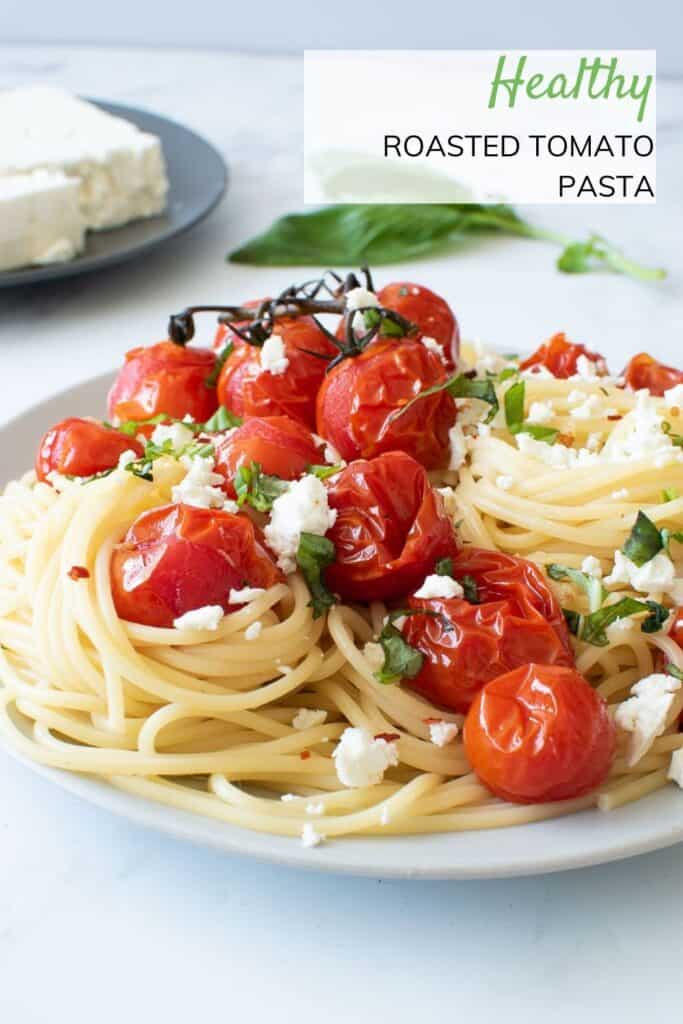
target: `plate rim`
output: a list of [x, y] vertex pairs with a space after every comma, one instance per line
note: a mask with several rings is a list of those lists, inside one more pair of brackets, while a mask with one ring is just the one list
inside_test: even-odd
[[[194, 144], [202, 147], [211, 153], [220, 176], [209, 200], [188, 219], [177, 225], [170, 225], [154, 236], [107, 254], [88, 256], [86, 236], [86, 249], [76, 259], [60, 263], [0, 271], [0, 289], [18, 288], [52, 282], [113, 267], [135, 259], [186, 233], [209, 216], [225, 196], [229, 180], [229, 168], [227, 162], [216, 146], [194, 130], [174, 119], [144, 107], [133, 106], [93, 97], [83, 96], [81, 98], [112, 114], [131, 120], [137, 115], [154, 118], [189, 136]], [[126, 224], [102, 233], [113, 234], [120, 230], [124, 230], [130, 225]], [[156, 217], [140, 219], [153, 224]], [[172, 169], [168, 167], [170, 180]]]
[[[595, 807], [559, 818], [496, 830], [389, 837], [341, 837], [312, 849], [304, 848], [296, 838], [260, 833], [169, 806], [120, 790], [99, 778], [42, 765], [27, 757], [0, 734], [0, 747], [28, 769], [70, 793], [120, 817], [174, 838], [267, 863], [337, 874], [377, 878], [436, 880], [483, 880], [540, 875], [613, 862], [662, 849], [683, 841], [683, 796], [672, 786], [605, 815]], [[0, 450], [9, 451], [9, 460], [27, 462], [20, 440], [24, 438], [32, 451], [43, 421], [47, 426], [59, 415], [58, 408], [77, 401], [92, 411], [102, 403], [114, 374], [109, 372], [84, 379], [42, 400], [0, 425]], [[594, 821], [597, 841], [592, 845], [584, 840], [587, 822]], [[573, 838], [573, 846], [565, 850], [557, 847], [564, 837]], [[12, 447], [7, 449], [1, 443], [11, 435]], [[504, 856], [505, 846], [513, 847], [511, 854]], [[464, 847], [465, 855], [459, 858], [458, 847]], [[384, 850], [392, 852], [390, 857], [381, 857]], [[3, 472], [0, 487], [6, 483]], [[17, 472], [9, 469], [10, 479]]]

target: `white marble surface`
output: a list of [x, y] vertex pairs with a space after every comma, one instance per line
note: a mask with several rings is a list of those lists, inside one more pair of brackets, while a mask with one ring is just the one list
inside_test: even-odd
[[[0, 753], [0, 1021], [22, 1024], [188, 1020], [368, 1021], [385, 1017], [397, 1022], [467, 1015], [476, 1020], [525, 1021], [549, 1013], [558, 1024], [571, 1021], [664, 1019], [680, 1012], [680, 921], [683, 914], [683, 846], [619, 864], [542, 878], [488, 883], [398, 883], [322, 877], [259, 865], [182, 845], [110, 817], [47, 784]], [[191, 302], [241, 299], [264, 294], [289, 281], [292, 273], [225, 265], [222, 255], [276, 215], [300, 206], [301, 67], [296, 59], [208, 53], [0, 47], [0, 87], [39, 80], [59, 83], [82, 93], [138, 104], [185, 122], [221, 147], [231, 165], [231, 190], [215, 215], [169, 250], [105, 274], [0, 295], [0, 420], [8, 419], [35, 400], [114, 365], [125, 348], [162, 337], [167, 314]], [[543, 244], [513, 241], [474, 243], [455, 257], [397, 269], [448, 294], [467, 333], [513, 350], [528, 347], [559, 328], [607, 353], [616, 368], [628, 355], [644, 347], [680, 363], [683, 322], [680, 246], [683, 223], [680, 171], [683, 148], [683, 82], [659, 85], [659, 201], [656, 208], [539, 209], [529, 211], [539, 221], [581, 234], [594, 227], [618, 241], [634, 256], [670, 267], [670, 279], [658, 286], [644, 286], [609, 275], [568, 278], [553, 270], [553, 251]]]

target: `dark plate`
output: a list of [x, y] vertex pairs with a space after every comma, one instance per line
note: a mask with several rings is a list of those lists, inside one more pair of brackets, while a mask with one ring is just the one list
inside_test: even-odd
[[167, 166], [169, 189], [166, 211], [158, 216], [105, 231], [87, 233], [84, 253], [72, 261], [47, 266], [0, 272], [0, 288], [34, 283], [77, 275], [111, 266], [141, 255], [186, 231], [207, 216], [223, 196], [227, 182], [227, 167], [221, 155], [205, 140], [185, 127], [168, 119], [139, 109], [97, 100], [89, 100], [105, 111], [128, 120], [142, 130], [156, 135], [160, 138]]

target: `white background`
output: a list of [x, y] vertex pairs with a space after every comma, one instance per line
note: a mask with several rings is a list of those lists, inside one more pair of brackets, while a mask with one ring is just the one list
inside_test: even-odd
[[[192, 848], [115, 819], [55, 789], [0, 752], [0, 1021], [4, 1024], [207, 1024], [215, 1022], [296, 1024], [459, 1021], [520, 1023], [548, 1019], [555, 1024], [638, 1024], [680, 1019], [682, 995], [683, 846], [616, 865], [542, 878], [480, 883], [406, 883], [326, 877], [269, 867]], [[228, 54], [77, 50], [0, 48], [0, 87], [38, 80], [59, 82], [76, 91], [151, 108], [189, 124], [220, 147], [231, 164], [231, 190], [213, 217], [171, 248], [104, 274], [0, 295], [0, 417], [4, 420], [47, 395], [116, 365], [124, 349], [161, 338], [168, 313], [194, 301], [228, 301], [265, 294], [292, 279], [292, 272], [225, 265], [223, 253], [284, 212], [301, 205], [301, 65], [297, 59], [242, 57]], [[635, 256], [671, 267], [671, 277], [659, 285], [644, 286], [613, 276], [564, 277], [554, 270], [552, 247], [514, 239], [475, 243], [452, 257], [380, 270], [378, 281], [410, 276], [449, 296], [467, 336], [477, 335], [507, 350], [524, 350], [560, 328], [606, 353], [615, 369], [642, 347], [681, 364], [683, 348], [682, 228], [683, 82], [659, 88], [659, 203], [647, 209], [530, 210], [539, 222], [582, 235], [591, 227], [605, 232]]]

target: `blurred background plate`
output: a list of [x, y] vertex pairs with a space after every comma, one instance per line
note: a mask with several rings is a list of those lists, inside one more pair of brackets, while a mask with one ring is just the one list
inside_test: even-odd
[[183, 233], [208, 216], [224, 195], [227, 183], [227, 166], [218, 151], [205, 140], [184, 126], [161, 116], [131, 107], [90, 99], [103, 110], [130, 121], [143, 131], [155, 134], [160, 138], [167, 166], [169, 189], [166, 211], [157, 216], [105, 231], [88, 233], [84, 253], [69, 262], [0, 272], [0, 289], [73, 276], [111, 266], [139, 256]]

